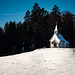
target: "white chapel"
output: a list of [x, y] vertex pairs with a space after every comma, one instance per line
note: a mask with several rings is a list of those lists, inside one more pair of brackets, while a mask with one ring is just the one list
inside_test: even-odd
[[68, 48], [70, 43], [63, 38], [61, 34], [58, 33], [57, 22], [56, 25], [53, 36], [52, 37], [49, 41], [50, 41], [50, 47], [53, 48]]

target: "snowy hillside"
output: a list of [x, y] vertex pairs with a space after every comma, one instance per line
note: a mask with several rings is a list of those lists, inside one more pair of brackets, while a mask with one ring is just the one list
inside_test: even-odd
[[23, 53], [15, 55], [4, 57], [0, 57], [0, 75], [75, 75], [75, 54], [73, 50], [74, 49], [68, 48], [69, 49], [65, 48], [47, 48], [43, 49], [38, 49], [34, 51], [26, 53]]

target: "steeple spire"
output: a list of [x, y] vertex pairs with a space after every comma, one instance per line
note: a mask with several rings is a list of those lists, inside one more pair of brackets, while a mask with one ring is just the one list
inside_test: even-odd
[[57, 22], [56, 23], [56, 24], [54, 32], [56, 34], [58, 34]]

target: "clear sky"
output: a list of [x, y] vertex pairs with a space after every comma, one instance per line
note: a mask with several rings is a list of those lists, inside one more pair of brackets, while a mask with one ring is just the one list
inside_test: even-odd
[[19, 22], [19, 21], [23, 22], [24, 21], [23, 18], [25, 16], [25, 12], [28, 10], [30, 10], [31, 11], [33, 7], [36, 2], [38, 3], [39, 7], [44, 8], [46, 8], [44, 9], [50, 12], [51, 12], [53, 7], [55, 6], [53, 5], [57, 5], [59, 7], [60, 11], [64, 11], [67, 10], [73, 13], [74, 15], [75, 13], [75, 0], [0, 0], [0, 27], [4, 27], [5, 23], [7, 22], [14, 21]]

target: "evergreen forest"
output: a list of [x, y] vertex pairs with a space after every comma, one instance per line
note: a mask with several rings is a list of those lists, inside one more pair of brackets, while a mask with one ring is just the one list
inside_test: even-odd
[[58, 29], [60, 34], [69, 42], [70, 42], [70, 48], [74, 48], [75, 46], [75, 27], [74, 29], [75, 25], [75, 15], [72, 13], [68, 11], [64, 11], [60, 12], [60, 10], [58, 6], [56, 5], [53, 7], [51, 12], [48, 11], [43, 8], [39, 7], [40, 6], [36, 3], [35, 3], [31, 11], [29, 10], [27, 10], [23, 19], [24, 19], [24, 22], [23, 23], [21, 22], [16, 23], [16, 21], [12, 22], [12, 21], [5, 23], [4, 28], [1, 28], [0, 26], [0, 56], [4, 56], [9, 55], [17, 54], [19, 53], [32, 51], [39, 48], [43, 48], [44, 47], [49, 48], [49, 41], [52, 36], [54, 32], [54, 29], [56, 25], [56, 21], [58, 24]]

